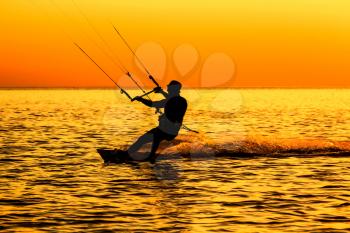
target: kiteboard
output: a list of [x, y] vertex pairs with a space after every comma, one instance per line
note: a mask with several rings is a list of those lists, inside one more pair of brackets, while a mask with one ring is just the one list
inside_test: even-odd
[[135, 161], [147, 161], [148, 157], [149, 157], [149, 153], [145, 152], [139, 152], [135, 153], [130, 156], [127, 152], [127, 151], [116, 149], [97, 149], [97, 151], [105, 163], [129, 163]]

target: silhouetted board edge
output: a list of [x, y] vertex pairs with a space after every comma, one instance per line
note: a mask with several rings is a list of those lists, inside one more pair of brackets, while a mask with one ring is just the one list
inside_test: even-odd
[[[316, 157], [350, 157], [350, 151], [330, 152], [296, 153], [290, 153], [292, 152], [284, 153], [267, 153], [263, 154], [259, 153], [255, 153], [233, 152], [224, 150], [222, 151], [217, 151], [216, 153], [208, 155], [202, 155], [203, 158], [207, 158], [222, 157], [236, 159], [242, 159], [267, 158], [280, 158], [297, 157], [301, 158]], [[138, 159], [134, 159], [129, 158], [125, 159], [125, 151], [116, 150], [108, 149], [97, 149], [97, 153], [98, 152], [105, 163], [130, 163], [143, 161], [147, 161], [146, 156], [147, 158], [147, 153], [143, 152], [139, 153]], [[190, 153], [181, 153], [181, 157], [190, 159], [197, 158], [194, 156]], [[165, 158], [171, 157], [170, 155], [166, 155]]]
[[124, 154], [120, 151], [108, 149], [97, 149], [97, 151], [105, 163], [120, 163], [127, 162], [124, 158], [125, 158]]
[[97, 149], [97, 151], [102, 159], [103, 159], [104, 163], [131, 163], [136, 162], [147, 161], [148, 155], [148, 153], [146, 152], [138, 152], [133, 155], [133, 158], [130, 158], [126, 151], [120, 150], [109, 149], [105, 149], [101, 148], [102, 149]]

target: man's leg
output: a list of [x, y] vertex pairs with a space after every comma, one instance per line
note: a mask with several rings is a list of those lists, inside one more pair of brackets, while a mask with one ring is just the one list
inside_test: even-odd
[[144, 145], [148, 143], [153, 141], [154, 137], [153, 133], [149, 132], [147, 132], [139, 138], [130, 146], [128, 150], [127, 150], [129, 154], [135, 153], [136, 152]]
[[157, 156], [156, 152], [160, 144], [163, 140], [167, 139], [165, 134], [159, 129], [158, 128], [154, 128], [143, 135], [133, 144], [131, 145], [127, 151], [129, 155], [138, 151], [141, 147], [147, 143], [152, 142], [152, 145], [150, 153], [148, 157], [148, 161], [149, 160], [153, 163], [157, 157]]
[[158, 157], [156, 153], [157, 150], [162, 140], [163, 142], [164, 138], [160, 137], [156, 137], [159, 135], [155, 136], [152, 144], [151, 150], [149, 156], [149, 158], [150, 162], [154, 163], [157, 157]]
[[157, 129], [154, 132], [154, 138], [151, 149], [149, 159], [151, 163], [154, 163], [157, 157], [158, 157], [157, 153], [156, 153], [159, 146], [162, 141], [165, 140], [169, 141], [174, 139], [175, 137], [172, 136], [165, 133], [161, 130], [159, 128], [155, 128]]

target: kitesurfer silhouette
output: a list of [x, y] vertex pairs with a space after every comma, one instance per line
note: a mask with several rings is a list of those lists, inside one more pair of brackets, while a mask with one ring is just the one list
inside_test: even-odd
[[[159, 125], [156, 127], [150, 130], [143, 135], [125, 151], [123, 150], [108, 150], [101, 148], [96, 150], [105, 162], [126, 162], [132, 160], [142, 161], [147, 160], [154, 162], [157, 157], [156, 152], [160, 143], [164, 140], [173, 140], [178, 134], [181, 127], [189, 131], [197, 133], [197, 131], [193, 130], [182, 124], [185, 113], [187, 109], [187, 103], [186, 99], [180, 96], [180, 91], [182, 86], [181, 83], [175, 80], [171, 81], [167, 86], [167, 92], [163, 91], [157, 82], [153, 77], [147, 68], [138, 57], [135, 52], [113, 24], [113, 27], [116, 32], [126, 45], [141, 65], [148, 75], [148, 77], [157, 87], [151, 91], [146, 93], [136, 81], [128, 70], [121, 64], [118, 66], [121, 70], [126, 72], [126, 74], [144, 93], [144, 95], [133, 98], [130, 96], [128, 92], [119, 85], [113, 79], [85, 50], [76, 43], [73, 43], [112, 81], [129, 100], [134, 101], [136, 100], [150, 107], [155, 107], [159, 113], [159, 109], [164, 108], [164, 113], [159, 118]], [[137, 152], [144, 144], [152, 142], [151, 150], [146, 158], [132, 157], [133, 153]], [[150, 101], [141, 97], [146, 96], [152, 92], [161, 93], [166, 98], [159, 101]]]
[[167, 92], [163, 91], [160, 87], [157, 87], [153, 90], [157, 93], [160, 93], [166, 98], [159, 101], [153, 101], [139, 97], [133, 98], [136, 100], [144, 104], [149, 107], [153, 107], [157, 109], [164, 108], [164, 113], [159, 116], [159, 125], [152, 129], [147, 132], [139, 138], [131, 145], [127, 151], [127, 156], [132, 158], [132, 154], [136, 152], [144, 145], [151, 142], [152, 143], [151, 150], [147, 159], [150, 162], [154, 163], [157, 157], [156, 152], [160, 144], [164, 140], [171, 141], [177, 136], [182, 124], [185, 113], [187, 109], [187, 103], [186, 99], [180, 96], [180, 92], [182, 87], [181, 83], [173, 79], [167, 86]]

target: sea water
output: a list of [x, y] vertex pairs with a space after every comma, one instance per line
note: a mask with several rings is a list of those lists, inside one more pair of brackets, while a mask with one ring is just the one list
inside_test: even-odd
[[[189, 127], [201, 133], [197, 134], [182, 130], [175, 141], [162, 143], [156, 164], [147, 163], [108, 165], [104, 164], [96, 152], [96, 148], [125, 148], [142, 134], [157, 125], [157, 113], [137, 102], [131, 102], [116, 90], [48, 89], [28, 89], [24, 90], [0, 90], [0, 231], [9, 232], [150, 232], [350, 232], [350, 90], [344, 89], [235, 89], [185, 90], [181, 93], [188, 100], [189, 106], [184, 122]], [[136, 90], [129, 90], [132, 97], [140, 93]], [[155, 100], [160, 97], [154, 96], [150, 97]]]

